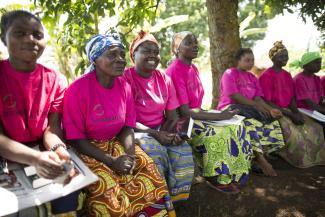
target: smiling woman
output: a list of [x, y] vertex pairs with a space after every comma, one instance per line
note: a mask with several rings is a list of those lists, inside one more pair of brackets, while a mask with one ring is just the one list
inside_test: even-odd
[[182, 140], [179, 135], [175, 133], [175, 127], [178, 117], [176, 110], [179, 105], [174, 86], [170, 78], [165, 74], [156, 69], [160, 60], [158, 43], [154, 36], [148, 33], [141, 31], [133, 41], [130, 48], [130, 54], [135, 66], [130, 68], [125, 71], [124, 76], [131, 86], [135, 100], [136, 120], [136, 130], [144, 133], [136, 134], [141, 142], [141, 147], [156, 163], [160, 173], [166, 179], [169, 189], [169, 194], [164, 197], [166, 206], [169, 212], [170, 217], [175, 215], [172, 202], [188, 199], [190, 191], [194, 170], [192, 151], [188, 143]]
[[[9, 58], [0, 62], [0, 79], [1, 83], [0, 92], [0, 131], [0, 143], [13, 152], [6, 155], [7, 151], [1, 150], [1, 155], [11, 160], [18, 161], [22, 163], [34, 165], [37, 169], [39, 175], [43, 177], [53, 179], [63, 172], [59, 163], [64, 160], [69, 162], [70, 156], [64, 147], [63, 134], [61, 127], [61, 118], [64, 92], [67, 86], [66, 79], [59, 73], [42, 65], [37, 63], [45, 48], [44, 30], [40, 20], [33, 14], [27, 11], [19, 10], [4, 13], [1, 18], [1, 39], [8, 51]], [[64, 207], [60, 206], [62, 200], [58, 199], [56, 205], [52, 206], [52, 213], [60, 213], [75, 210], [77, 206], [76, 202], [78, 195], [73, 194], [67, 197], [69, 202], [64, 202]], [[42, 153], [27, 148], [27, 146], [33, 147], [37, 145], [44, 147], [48, 150], [53, 150], [50, 154], [46, 152]], [[72, 216], [76, 213], [69, 213]], [[27, 157], [29, 152], [31, 156]]]
[[167, 192], [166, 183], [159, 173], [152, 159], [147, 156], [134, 142], [135, 112], [133, 99], [130, 86], [122, 76], [126, 64], [124, 46], [117, 35], [113, 34], [106, 35], [96, 35], [86, 44], [86, 52], [91, 64], [91, 71], [72, 83], [68, 89], [64, 101], [64, 126], [67, 138], [78, 151], [81, 158], [92, 171], [99, 177], [99, 181], [87, 188], [87, 202], [88, 216], [157, 216], [162, 216], [166, 214], [162, 198]]

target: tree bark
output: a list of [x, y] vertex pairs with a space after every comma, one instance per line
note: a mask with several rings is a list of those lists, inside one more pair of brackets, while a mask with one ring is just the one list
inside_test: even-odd
[[210, 53], [212, 76], [212, 92], [213, 98], [211, 107], [213, 108], [217, 105], [219, 98], [219, 86], [220, 80], [224, 71], [228, 68], [234, 66], [235, 63], [234, 58], [234, 54], [237, 52], [241, 45], [240, 43], [239, 28], [238, 18], [237, 14], [238, 8], [238, 0], [208, 0], [206, 1], [208, 16], [209, 33], [210, 45]]

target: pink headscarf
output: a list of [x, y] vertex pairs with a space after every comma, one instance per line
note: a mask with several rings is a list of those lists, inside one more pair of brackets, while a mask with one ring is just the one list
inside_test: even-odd
[[130, 57], [133, 63], [134, 63], [133, 55], [135, 50], [136, 50], [139, 45], [146, 41], [150, 41], [158, 45], [159, 46], [158, 42], [152, 34], [145, 32], [142, 29], [138, 34], [137, 36], [132, 42], [130, 46]]

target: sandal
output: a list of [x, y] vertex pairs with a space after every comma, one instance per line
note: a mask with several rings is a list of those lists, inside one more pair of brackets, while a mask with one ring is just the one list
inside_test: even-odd
[[207, 185], [212, 188], [222, 193], [229, 194], [236, 194], [240, 192], [240, 191], [233, 183], [222, 185], [224, 184], [215, 184], [217, 183], [213, 184], [212, 182], [208, 181], [206, 181]]

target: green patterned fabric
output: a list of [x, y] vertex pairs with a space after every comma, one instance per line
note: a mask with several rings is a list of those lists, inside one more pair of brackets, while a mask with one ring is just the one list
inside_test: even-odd
[[219, 184], [228, 184], [234, 181], [243, 183], [247, 181], [253, 152], [252, 151], [252, 147], [249, 141], [249, 137], [244, 127], [240, 125], [222, 126], [216, 126], [211, 123], [196, 120], [192, 132], [192, 138], [189, 142], [193, 149], [193, 154], [196, 160], [197, 165], [201, 171], [203, 176], [208, 177], [212, 177], [217, 176]]
[[281, 149], [285, 146], [284, 140], [281, 128], [279, 121], [273, 121], [272, 123], [268, 124], [264, 124], [261, 122], [255, 119], [249, 118], [251, 119], [245, 119], [243, 122], [248, 134], [249, 134], [251, 145], [252, 143], [253, 151], [268, 154], [277, 151]]

